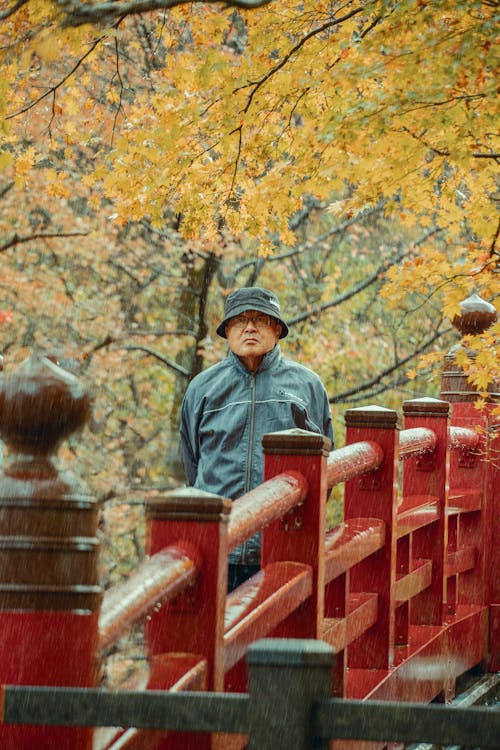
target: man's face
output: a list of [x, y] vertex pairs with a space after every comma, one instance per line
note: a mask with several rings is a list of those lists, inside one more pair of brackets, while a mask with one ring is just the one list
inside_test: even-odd
[[282, 326], [269, 316], [254, 310], [249, 310], [244, 313], [229, 320], [226, 325], [226, 335], [229, 346], [233, 353], [237, 355], [251, 371], [256, 369], [263, 356], [274, 347], [279, 338]]

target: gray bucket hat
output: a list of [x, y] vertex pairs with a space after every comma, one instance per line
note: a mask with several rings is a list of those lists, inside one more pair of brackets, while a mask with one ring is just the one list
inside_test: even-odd
[[287, 336], [289, 331], [286, 323], [282, 320], [279, 301], [274, 293], [266, 289], [258, 287], [245, 287], [233, 291], [225, 300], [224, 318], [217, 328], [216, 331], [219, 336], [226, 338], [226, 325], [229, 319], [251, 310], [255, 310], [262, 313], [266, 314], [275, 319], [281, 324], [282, 329], [279, 338], [283, 338]]

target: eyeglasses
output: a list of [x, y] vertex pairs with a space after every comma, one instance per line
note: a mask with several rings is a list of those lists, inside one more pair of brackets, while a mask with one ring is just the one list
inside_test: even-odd
[[258, 329], [263, 329], [272, 325], [274, 319], [267, 315], [259, 314], [260, 315], [250, 316], [242, 314], [234, 317], [229, 320], [226, 325], [229, 327], [239, 330], [243, 330], [251, 323]]

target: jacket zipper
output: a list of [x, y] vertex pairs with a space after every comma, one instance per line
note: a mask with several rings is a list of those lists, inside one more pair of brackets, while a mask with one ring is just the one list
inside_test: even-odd
[[[252, 463], [253, 459], [254, 422], [255, 420], [256, 383], [256, 374], [251, 372], [251, 399], [250, 422], [249, 442], [247, 456], [247, 467], [245, 485], [245, 493], [251, 490]], [[246, 546], [247, 542], [245, 541], [242, 548], [242, 564], [246, 564], [246, 554], [247, 550]]]

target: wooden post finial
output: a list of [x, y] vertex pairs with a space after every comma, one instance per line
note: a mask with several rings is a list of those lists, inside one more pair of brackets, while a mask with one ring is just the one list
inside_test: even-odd
[[483, 299], [478, 294], [473, 293], [460, 304], [461, 314], [453, 317], [452, 324], [460, 332], [462, 336], [469, 334], [478, 334], [483, 332], [493, 323], [497, 320], [497, 312], [495, 307]]
[[13, 453], [25, 456], [39, 457], [49, 462], [49, 455], [56, 451], [61, 441], [86, 424], [91, 412], [91, 397], [87, 389], [77, 377], [63, 369], [46, 357], [33, 355], [26, 360], [12, 373], [1, 373], [0, 378], [0, 436]]
[[[476, 388], [469, 381], [466, 374], [457, 363], [456, 358], [457, 351], [468, 348], [462, 341], [452, 347], [445, 356], [441, 384], [441, 399], [450, 402], [474, 402], [478, 396]], [[483, 299], [478, 294], [473, 293], [460, 304], [461, 312], [452, 319], [452, 323], [462, 336], [482, 334], [497, 320], [497, 310], [493, 305]], [[498, 397], [498, 384], [492, 383], [488, 388], [494, 401]], [[474, 353], [470, 351], [470, 356], [475, 357]]]

